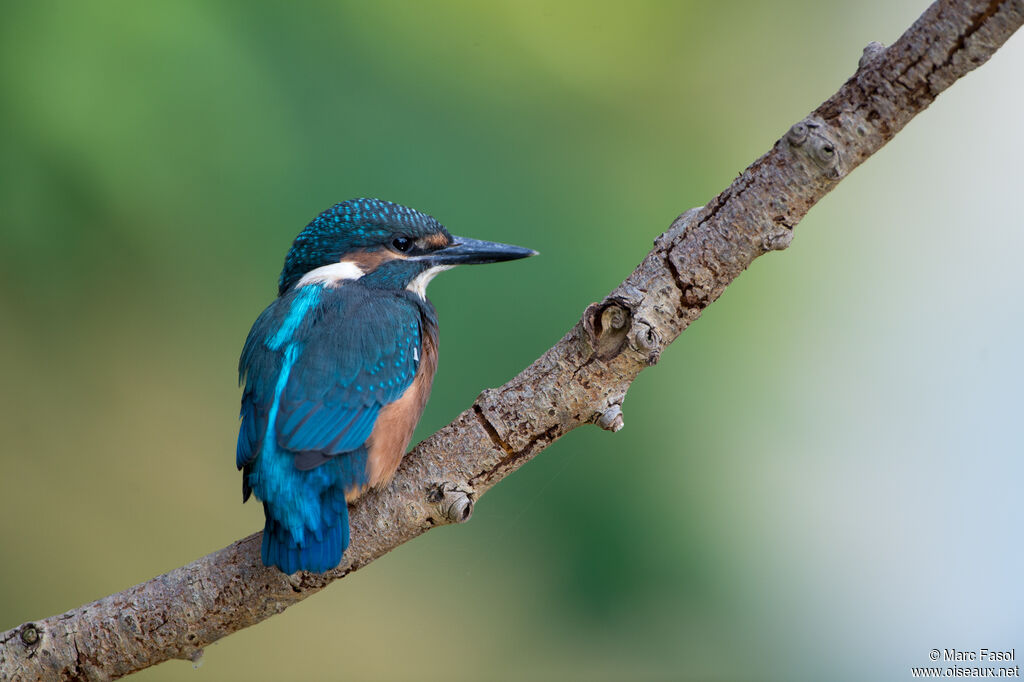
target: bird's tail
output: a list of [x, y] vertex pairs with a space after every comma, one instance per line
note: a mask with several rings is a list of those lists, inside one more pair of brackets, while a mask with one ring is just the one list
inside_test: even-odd
[[291, 574], [299, 570], [322, 573], [337, 567], [349, 542], [349, 528], [347, 508], [342, 497], [340, 508], [324, 514], [324, 518], [320, 528], [315, 533], [307, 530], [301, 543], [297, 542], [291, 532], [267, 512], [261, 551], [263, 564], [269, 566], [276, 566], [284, 573]]

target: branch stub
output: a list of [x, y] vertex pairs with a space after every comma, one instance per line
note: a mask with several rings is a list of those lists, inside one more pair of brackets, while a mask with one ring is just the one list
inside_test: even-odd
[[614, 432], [621, 430], [624, 426], [624, 420], [620, 404], [613, 404], [601, 414], [597, 421], [597, 425], [603, 429]]

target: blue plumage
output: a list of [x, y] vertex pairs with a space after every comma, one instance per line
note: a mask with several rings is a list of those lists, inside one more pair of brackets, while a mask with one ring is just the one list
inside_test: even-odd
[[335, 205], [312, 220], [292, 244], [279, 280], [279, 295], [258, 318], [249, 333], [239, 362], [240, 382], [244, 382], [236, 463], [243, 472], [243, 501], [254, 495], [263, 502], [266, 521], [261, 554], [264, 564], [276, 566], [288, 574], [300, 570], [323, 572], [338, 566], [349, 541], [347, 502], [370, 485], [382, 485], [393, 475], [427, 399], [436, 365], [437, 323], [434, 308], [425, 298], [425, 285], [435, 273], [461, 263], [484, 263], [526, 257], [534, 252], [519, 247], [452, 237], [436, 219], [409, 208], [377, 199], [356, 199]]
[[380, 296], [355, 282], [331, 288], [313, 284], [292, 290], [275, 301], [255, 323], [243, 351], [240, 372], [247, 385], [242, 399], [242, 419], [236, 463], [245, 470], [245, 488], [264, 501], [267, 521], [263, 562], [277, 565], [287, 573], [299, 569], [322, 571], [337, 565], [348, 542], [345, 495], [367, 485], [367, 451], [364, 447], [382, 407], [399, 398], [412, 382], [417, 370], [422, 306], [405, 291]]

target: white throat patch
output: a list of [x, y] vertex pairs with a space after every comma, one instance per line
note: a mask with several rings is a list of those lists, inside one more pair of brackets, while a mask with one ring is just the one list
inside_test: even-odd
[[347, 261], [342, 261], [317, 268], [305, 274], [297, 284], [297, 288], [312, 284], [323, 284], [327, 286], [337, 286], [344, 281], [356, 280], [364, 276], [365, 272], [353, 262]]
[[455, 266], [449, 265], [439, 265], [429, 268], [418, 275], [407, 285], [407, 290], [412, 292], [424, 299], [426, 298], [426, 288], [430, 281], [439, 273], [453, 268]]

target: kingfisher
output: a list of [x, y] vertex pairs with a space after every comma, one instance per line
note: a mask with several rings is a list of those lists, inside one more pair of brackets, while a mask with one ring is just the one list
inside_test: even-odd
[[396, 472], [429, 397], [438, 361], [438, 321], [435, 308], [426, 297], [426, 287], [434, 276], [457, 265], [493, 263], [536, 255], [536, 251], [512, 245], [453, 236], [435, 218], [410, 208], [381, 199], [361, 198], [341, 202], [319, 214], [301, 231], [288, 251], [278, 285], [278, 297], [261, 313], [248, 334], [239, 362], [239, 381], [243, 388], [236, 465], [243, 473], [243, 503], [253, 494], [264, 504], [265, 524], [261, 550], [262, 562], [289, 574], [302, 570], [321, 573], [336, 567], [349, 543], [348, 505], [368, 489], [385, 487]]

